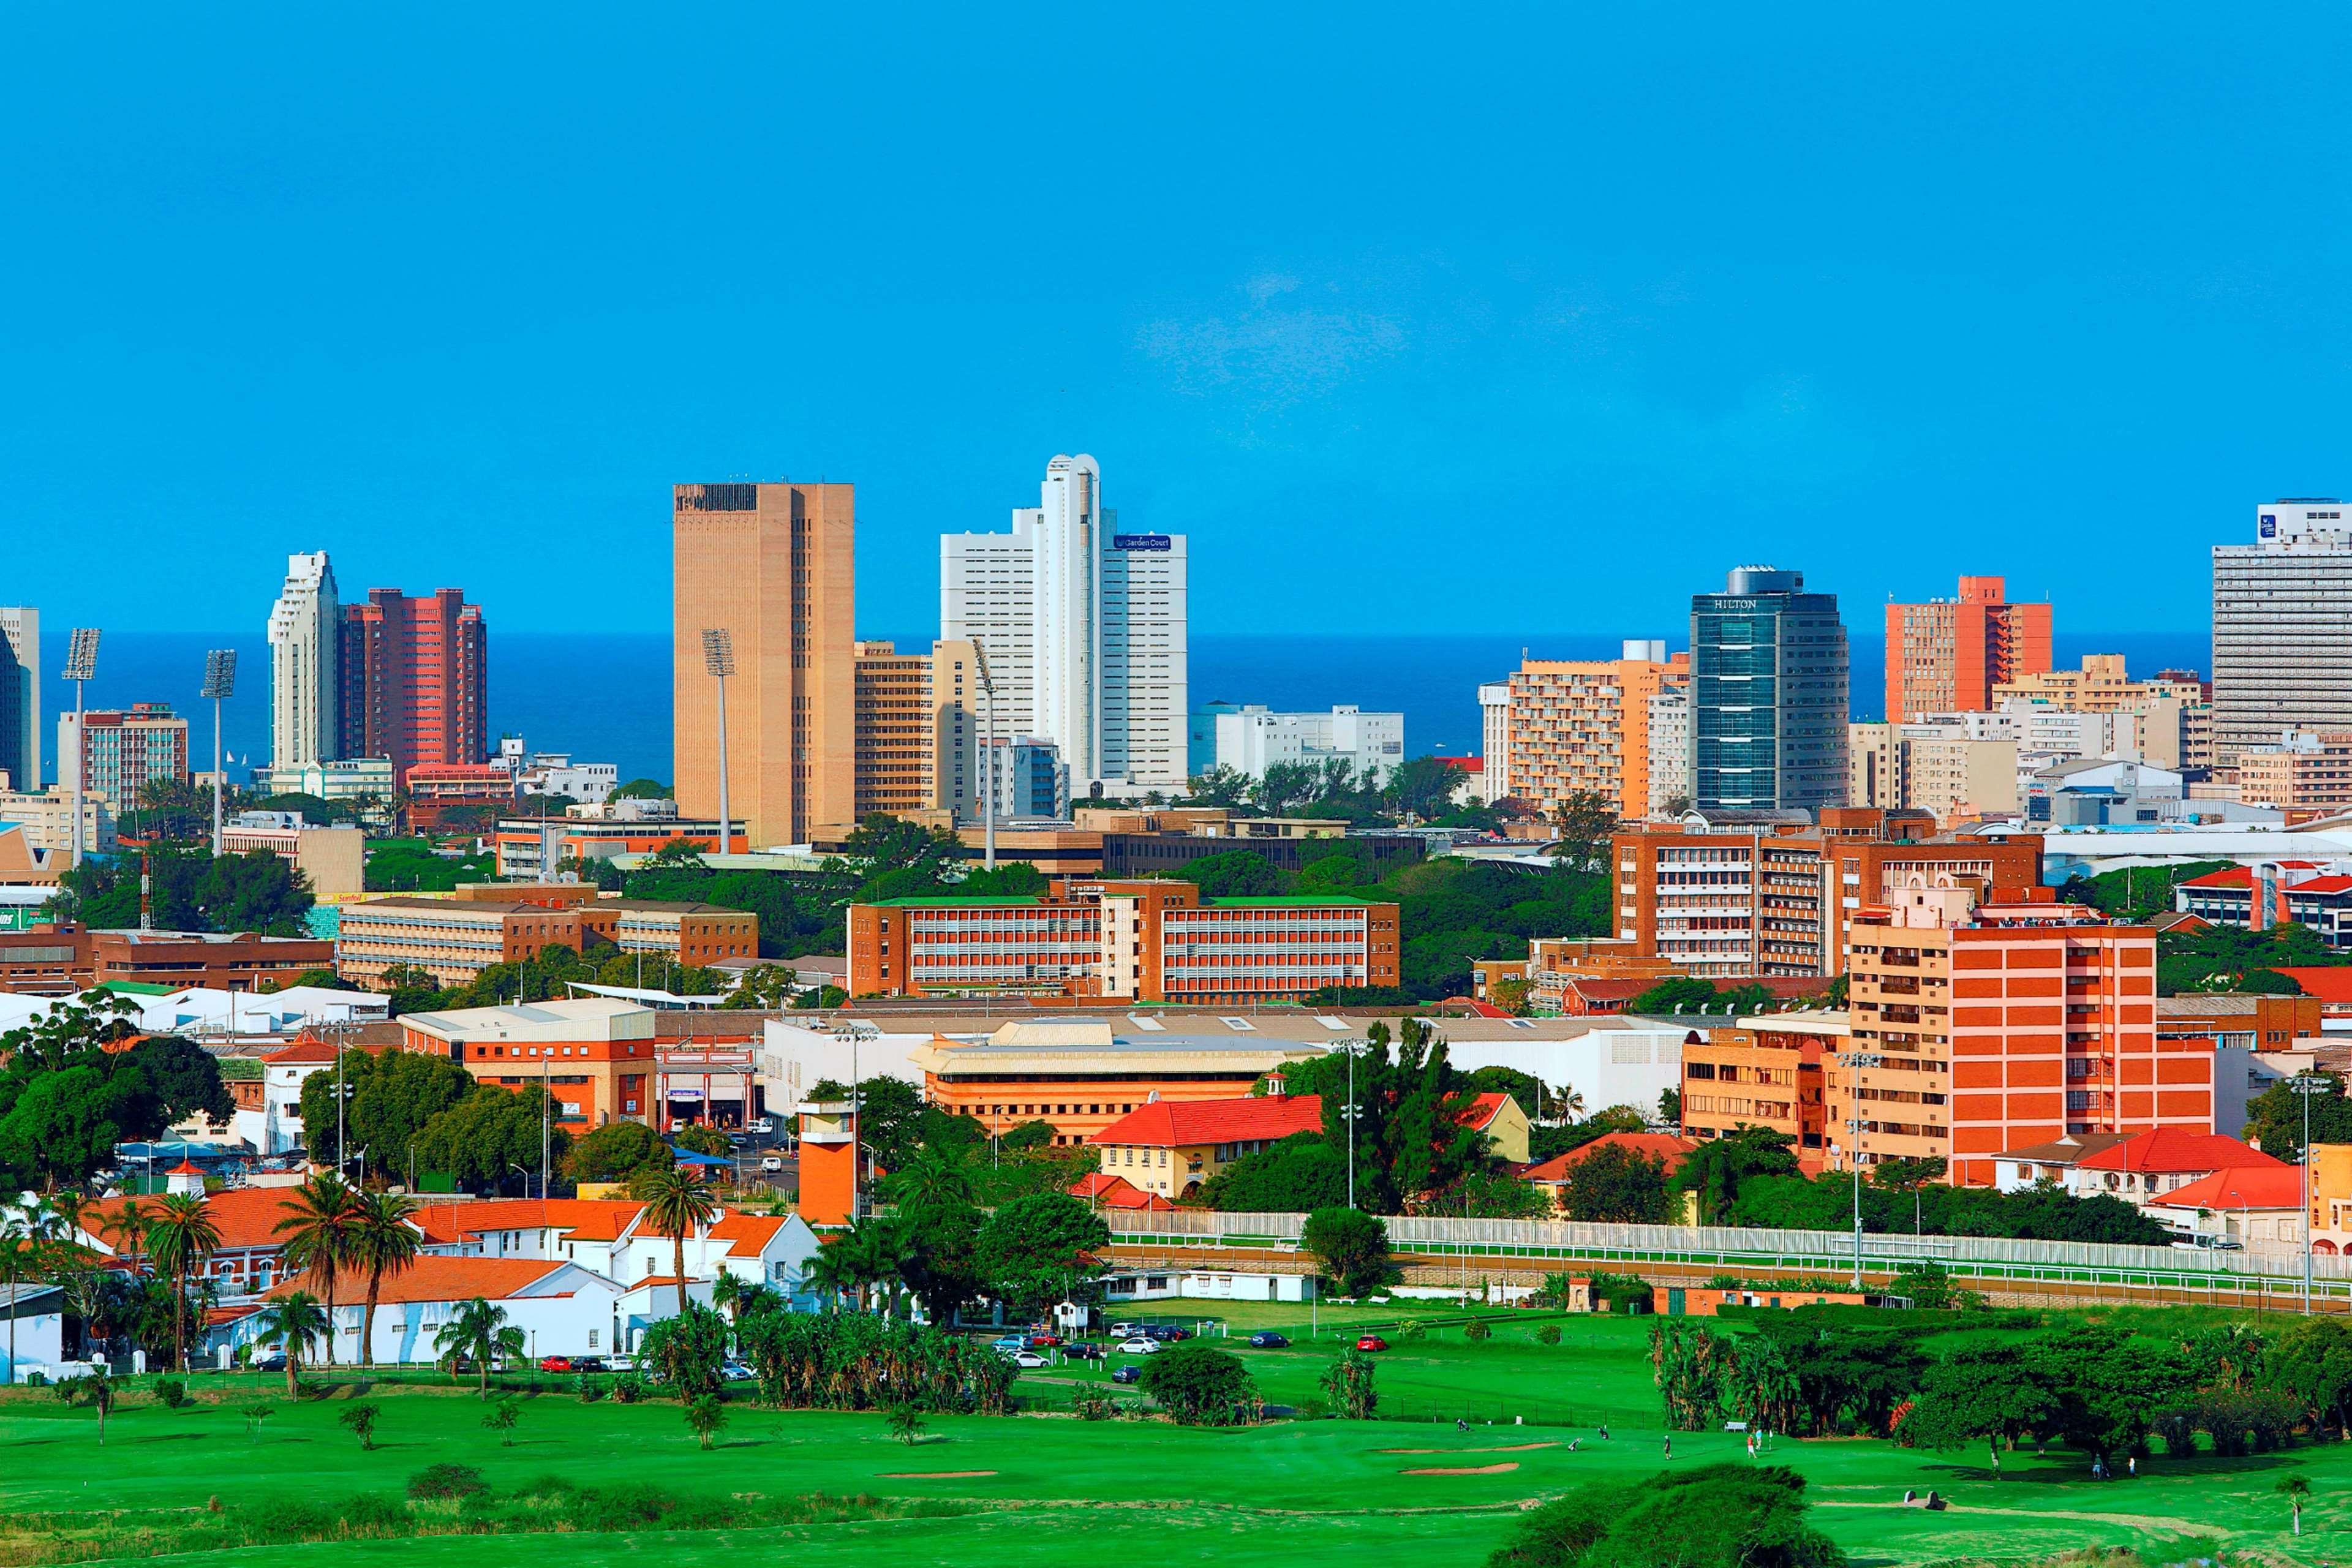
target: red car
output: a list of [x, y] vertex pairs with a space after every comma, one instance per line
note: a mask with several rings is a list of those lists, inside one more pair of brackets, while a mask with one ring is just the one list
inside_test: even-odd
[[1355, 1348], [1358, 1352], [1383, 1352], [1390, 1348], [1388, 1342], [1378, 1334], [1369, 1332], [1360, 1336], [1356, 1342]]
[[1057, 1347], [1065, 1343], [1062, 1337], [1051, 1331], [1031, 1331], [1025, 1335], [1025, 1343], [1031, 1350], [1041, 1350]]
[[551, 1373], [569, 1373], [574, 1370], [572, 1359], [566, 1355], [553, 1354], [540, 1360], [538, 1367], [541, 1372]]

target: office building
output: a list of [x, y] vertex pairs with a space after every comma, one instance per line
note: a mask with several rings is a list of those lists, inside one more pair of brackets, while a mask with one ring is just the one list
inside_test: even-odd
[[377, 985], [387, 969], [403, 966], [425, 970], [443, 986], [469, 984], [491, 965], [523, 962], [549, 944], [583, 952], [605, 942], [625, 953], [642, 952], [691, 968], [758, 956], [758, 922], [756, 914], [699, 903], [596, 898], [593, 887], [478, 884], [461, 889], [457, 898], [388, 897], [341, 905], [333, 962], [339, 976], [356, 984]]
[[43, 732], [40, 717], [41, 697], [38, 610], [28, 606], [0, 606], [0, 773], [6, 775], [0, 788], [36, 794], [41, 789]]
[[1847, 785], [1848, 646], [1834, 595], [1805, 593], [1802, 573], [1767, 566], [1743, 566], [1730, 572], [1724, 593], [1694, 595], [1692, 608], [1693, 797], [1701, 810], [1811, 809], [1841, 804]]
[[[73, 798], [65, 784], [57, 784], [41, 792], [0, 791], [0, 825], [16, 825], [21, 828], [26, 841], [34, 851], [70, 858], [72, 847]], [[81, 847], [86, 854], [111, 850], [116, 841], [117, 824], [108, 801], [93, 792], [80, 796]]]
[[854, 486], [781, 482], [680, 485], [674, 490], [674, 765], [678, 808], [688, 816], [715, 819], [719, 811], [717, 684], [706, 667], [703, 634], [714, 629], [729, 633], [735, 671], [726, 680], [730, 812], [753, 848], [809, 842], [817, 827], [851, 824], [856, 815]]
[[2023, 893], [2042, 881], [2039, 838], [1933, 840], [1934, 822], [1916, 813], [1832, 807], [1822, 811], [1819, 827], [1790, 823], [1691, 831], [1679, 825], [1649, 826], [1615, 836], [1617, 937], [1633, 944], [1631, 952], [1671, 960], [1689, 975], [1729, 979], [1833, 975], [1845, 970], [1850, 923], [1858, 910], [1882, 902], [1914, 873], [1978, 877], [2000, 891]]
[[981, 739], [976, 652], [968, 641], [938, 641], [928, 654], [899, 653], [890, 642], [861, 641], [856, 645], [856, 815], [859, 823], [877, 813], [943, 826], [978, 803], [977, 749]]
[[2297, 730], [2285, 732], [2271, 746], [2242, 750], [2238, 758], [2239, 798], [2245, 805], [2268, 807], [2300, 815], [2334, 815], [2352, 811], [2352, 731], [2316, 731]]
[[1790, 1137], [1792, 1152], [1808, 1172], [1821, 1169], [1829, 1138], [1823, 1088], [1823, 1058], [1847, 1047], [1850, 1024], [1844, 1013], [1798, 1011], [1739, 1018], [1734, 1026], [1712, 1027], [1682, 1047], [1680, 1104], [1682, 1135], [1690, 1140], [1709, 1141], [1758, 1126]]
[[342, 607], [326, 552], [289, 554], [286, 579], [270, 614], [268, 630], [271, 661], [271, 765], [276, 768], [301, 768], [343, 756], [341, 649], [343, 641]]
[[1378, 784], [1392, 773], [1404, 761], [1404, 721], [1402, 712], [1366, 712], [1352, 705], [1336, 706], [1328, 712], [1276, 712], [1255, 703], [1216, 716], [1216, 765], [1232, 768], [1255, 779], [1262, 779], [1269, 767], [1280, 763], [1305, 765], [1320, 773], [1334, 763], [1345, 764], [1359, 783]]
[[139, 703], [125, 710], [101, 710], [60, 713], [58, 722], [59, 781], [69, 793], [78, 788], [104, 801], [118, 814], [139, 807], [144, 787], [154, 781], [181, 782], [188, 778], [188, 722], [163, 703]]
[[364, 891], [364, 835], [358, 826], [309, 826], [299, 813], [268, 811], [236, 813], [223, 826], [222, 848], [228, 855], [263, 851], [286, 861], [305, 878], [314, 896], [324, 901], [355, 897]]
[[1598, 795], [1622, 818], [1637, 819], [1649, 814], [1652, 801], [1652, 700], [1688, 682], [1688, 655], [1667, 656], [1662, 640], [1627, 640], [1618, 659], [1580, 661], [1526, 658], [1503, 684], [1507, 694], [1501, 719], [1507, 774], [1496, 795], [1524, 800], [1548, 815], [1574, 795]]
[[2020, 802], [2019, 742], [2007, 736], [2016, 726], [2005, 722], [1990, 727], [2005, 732], [1997, 738], [1961, 720], [2007, 717], [1989, 715], [1937, 715], [1921, 721], [1903, 723], [1863, 722], [1849, 725], [1847, 804], [1852, 806], [1926, 812], [1948, 829], [1977, 817], [2014, 816]]
[[941, 538], [941, 637], [978, 643], [994, 687], [995, 734], [1036, 734], [1055, 743], [1081, 795], [1097, 782], [1137, 791], [1181, 788], [1190, 776], [1186, 538], [1181, 534], [1121, 532], [1116, 510], [1103, 506], [1100, 470], [1094, 458], [1061, 456], [1047, 464], [1038, 507], [1014, 509], [1010, 533], [951, 533]]
[[2334, 952], [2352, 950], [2352, 863], [2285, 858], [2252, 867], [2233, 866], [2177, 883], [2174, 890], [2175, 909], [2213, 924], [2246, 929], [2257, 922], [2266, 928], [2290, 923], [2302, 926]]
[[1479, 798], [1489, 805], [1508, 795], [1510, 685], [1507, 680], [1481, 683], [1476, 690], [1481, 710], [1482, 766], [1477, 781]]
[[2344, 503], [2332, 499], [2285, 499], [2258, 507], [2254, 543], [2212, 547], [2214, 764], [2232, 767], [2242, 750], [2273, 744], [2287, 730], [2352, 731], [2352, 529], [2347, 529]]
[[1963, 576], [1955, 599], [1886, 605], [1885, 720], [1899, 723], [1926, 714], [1990, 708], [1995, 687], [2051, 669], [2052, 613], [2049, 605], [2014, 605], [2005, 602], [2004, 580], [1997, 576]]
[[251, 993], [264, 989], [281, 990], [299, 984], [303, 974], [333, 967], [334, 942], [308, 937], [276, 937], [247, 932], [195, 932], [142, 930], [89, 931], [92, 986], [117, 984], [160, 986], [174, 991], [200, 988]]
[[[1992, 706], [2000, 711], [2110, 715], [2124, 721], [2113, 729], [2113, 745], [2128, 748], [2138, 759], [2164, 767], [2200, 772], [2213, 766], [2213, 714], [2209, 688], [2190, 673], [2167, 670], [2143, 680], [2129, 678], [2122, 654], [2086, 655], [2079, 669], [2050, 670], [1995, 686]], [[2025, 736], [2028, 751], [2037, 749], [2032, 738]]]
[[415, 764], [479, 764], [488, 756], [487, 627], [478, 606], [465, 603], [462, 589], [444, 588], [425, 598], [409, 597], [397, 589], [370, 589], [366, 602], [345, 605], [341, 652], [342, 757], [383, 757], [392, 761], [396, 784]]
[[478, 1081], [516, 1090], [546, 1088], [556, 1122], [575, 1136], [618, 1121], [647, 1122], [653, 1118], [656, 1057], [656, 1014], [648, 1007], [613, 997], [587, 996], [562, 1000], [403, 1015], [397, 1021], [403, 1050], [443, 1057], [460, 1065]]
[[[1912, 874], [1883, 903], [1859, 911], [1852, 926], [1849, 1019], [1852, 1049], [1874, 1054], [1875, 1065], [1844, 1068], [1832, 1056], [1822, 1072], [1834, 1169], [1872, 1166], [1892, 1158], [1947, 1159], [1956, 1184], [1990, 1184], [2002, 1152], [2081, 1134], [2135, 1133], [2163, 1125], [2212, 1131], [2215, 1052], [2211, 1038], [2163, 1039], [2155, 1028], [2156, 935], [2148, 928], [2108, 925], [2091, 909], [2055, 903], [2048, 889], [1993, 893], [1967, 875]], [[1848, 1119], [1862, 1121], [1858, 1139], [1844, 1131]]]
[[1692, 700], [1688, 681], [1680, 684], [1666, 686], [1652, 696], [1648, 703], [1647, 757], [1649, 780], [1647, 815], [1654, 817], [1675, 816], [1693, 805], [1692, 754], [1694, 735]]
[[[1042, 735], [1011, 735], [982, 742], [975, 751], [982, 775], [974, 780], [975, 795], [984, 795], [986, 779], [994, 780], [994, 818], [999, 824], [1017, 819], [1066, 822], [1073, 809], [1072, 773], [1055, 743]], [[982, 822], [984, 815], [977, 805], [966, 822]]]
[[1040, 994], [1229, 1005], [1301, 997], [1318, 989], [1393, 986], [1399, 974], [1398, 906], [1346, 897], [1236, 898], [1203, 900], [1192, 883], [1170, 881], [1055, 881], [1044, 897], [959, 899], [951, 895], [852, 906], [847, 922], [851, 995]]

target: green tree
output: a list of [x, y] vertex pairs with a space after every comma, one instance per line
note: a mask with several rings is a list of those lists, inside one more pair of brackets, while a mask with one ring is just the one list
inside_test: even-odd
[[2177, 1349], [2105, 1324], [2084, 1324], [2045, 1334], [2025, 1352], [2029, 1373], [2053, 1398], [2046, 1426], [2070, 1445], [2104, 1459], [2143, 1445], [2156, 1412], [2189, 1392], [2187, 1361]]
[[[312, 1174], [279, 1203], [283, 1215], [272, 1228], [283, 1239], [281, 1254], [287, 1272], [315, 1279], [322, 1291], [326, 1318], [331, 1326], [339, 1280], [352, 1261], [352, 1237], [360, 1217], [360, 1197], [338, 1174]], [[331, 1366], [335, 1360], [331, 1327], [327, 1337], [326, 1360]]]
[[1267, 816], [1283, 816], [1317, 798], [1318, 778], [1315, 768], [1304, 763], [1279, 762], [1268, 764], [1264, 773], [1249, 785], [1250, 802]]
[[373, 1322], [379, 1304], [383, 1279], [403, 1274], [414, 1267], [422, 1248], [422, 1236], [412, 1221], [418, 1206], [414, 1199], [399, 1194], [363, 1192], [358, 1194], [349, 1220], [345, 1239], [347, 1266], [367, 1280], [360, 1328], [359, 1357], [361, 1365], [374, 1365], [373, 1354]]
[[686, 1299], [679, 1312], [650, 1325], [646, 1331], [638, 1352], [641, 1363], [659, 1373], [682, 1402], [691, 1402], [719, 1394], [729, 1340], [728, 1324], [716, 1310]]
[[673, 791], [670, 785], [650, 778], [639, 777], [618, 785], [608, 799], [673, 799]]
[[520, 1412], [520, 1401], [511, 1395], [499, 1401], [483, 1415], [480, 1424], [485, 1429], [499, 1433], [502, 1446], [513, 1446], [512, 1434], [518, 1424]]
[[170, 1194], [156, 1199], [146, 1229], [147, 1245], [156, 1268], [173, 1281], [173, 1365], [186, 1367], [185, 1302], [192, 1277], [200, 1274], [222, 1243], [221, 1231], [210, 1214], [208, 1200], [199, 1194]]
[[925, 1428], [926, 1424], [919, 1410], [912, 1404], [901, 1402], [891, 1406], [887, 1415], [887, 1424], [892, 1435], [912, 1447]]
[[2292, 1533], [2300, 1537], [2303, 1510], [2314, 1489], [2308, 1478], [2300, 1474], [2293, 1474], [2277, 1480], [2273, 1489], [2288, 1500], [2292, 1511]]
[[1193, 859], [1173, 874], [1179, 879], [1194, 883], [1204, 899], [1265, 896], [1283, 891], [1283, 875], [1263, 855], [1252, 850], [1233, 850]]
[[2040, 1429], [2056, 1415], [2056, 1402], [2026, 1356], [2014, 1345], [1990, 1343], [1961, 1347], [1929, 1369], [1922, 1383], [1916, 1408], [1904, 1419], [1900, 1431], [1905, 1439], [1925, 1447], [1955, 1448], [1981, 1439], [1996, 1473], [2000, 1469], [2000, 1446]]
[[1220, 764], [1190, 780], [1186, 804], [1238, 809], [1248, 804], [1253, 782], [1247, 774], [1231, 766]]
[[1467, 775], [1453, 761], [1426, 756], [1408, 760], [1390, 775], [1384, 793], [1392, 808], [1402, 815], [1426, 819], [1441, 816], [1452, 809], [1454, 794]]
[[1803, 1479], [1787, 1468], [1724, 1464], [1662, 1473], [1643, 1482], [1591, 1482], [1522, 1515], [1510, 1538], [1487, 1559], [1489, 1568], [1844, 1568], [1846, 1558], [1834, 1542], [1804, 1521]]
[[331, 1339], [330, 1311], [306, 1291], [297, 1289], [265, 1305], [257, 1319], [257, 1343], [283, 1348], [286, 1359], [286, 1387], [289, 1399], [299, 1396], [299, 1372], [308, 1360], [312, 1342]]
[[679, 1150], [713, 1158], [727, 1158], [731, 1152], [732, 1147], [726, 1134], [716, 1126], [698, 1122], [677, 1129], [670, 1139]]
[[1791, 1151], [1795, 1138], [1769, 1129], [1741, 1125], [1729, 1134], [1703, 1142], [1684, 1163], [1677, 1179], [1682, 1189], [1697, 1194], [1698, 1224], [1717, 1226], [1727, 1224], [1743, 1184], [1763, 1177], [1799, 1174], [1799, 1163]]
[[479, 1191], [503, 1186], [517, 1167], [534, 1174], [541, 1169], [543, 1129], [551, 1159], [558, 1164], [568, 1156], [571, 1136], [545, 1113], [552, 1109], [541, 1087], [533, 1083], [517, 1092], [480, 1083], [463, 1100], [432, 1117], [415, 1135], [414, 1149], [418, 1168], [448, 1173], [459, 1189]]
[[1226, 1212], [1290, 1213], [1307, 1212], [1347, 1202], [1346, 1157], [1319, 1132], [1297, 1133], [1225, 1165], [1206, 1183], [1200, 1196], [1209, 1207]]
[[1237, 1357], [1198, 1342], [1181, 1342], [1144, 1362], [1139, 1386], [1180, 1425], [1225, 1426], [1236, 1423], [1240, 1410], [1255, 1392], [1250, 1373]]
[[353, 1433], [364, 1452], [374, 1449], [373, 1434], [381, 1416], [382, 1405], [371, 1400], [349, 1405], [338, 1415], [339, 1423]]
[[114, 1147], [122, 1142], [152, 1138], [163, 1130], [160, 1107], [143, 1071], [130, 1066], [116, 1068], [89, 1063], [33, 1077], [0, 1118], [0, 1167], [37, 1173], [47, 1188], [84, 1183], [96, 1172], [114, 1165]]
[[575, 1142], [566, 1156], [565, 1173], [576, 1183], [631, 1183], [642, 1173], [656, 1170], [673, 1162], [661, 1137], [645, 1123], [622, 1120], [593, 1130]]
[[1664, 1162], [1618, 1144], [1593, 1150], [1569, 1167], [1561, 1189], [1561, 1207], [1569, 1219], [1601, 1223], [1662, 1225], [1675, 1221], [1675, 1203]]
[[687, 1305], [684, 1241], [717, 1221], [720, 1209], [709, 1185], [698, 1170], [671, 1163], [642, 1173], [634, 1184], [633, 1195], [645, 1205], [644, 1223], [651, 1234], [667, 1236], [673, 1240], [673, 1278], [680, 1282], [677, 1289], [681, 1307]]
[[1321, 1375], [1320, 1384], [1328, 1397], [1332, 1413], [1342, 1419], [1371, 1420], [1377, 1411], [1376, 1363], [1370, 1353], [1350, 1347], [1335, 1359]]
[[437, 1358], [453, 1363], [459, 1358], [471, 1359], [477, 1370], [478, 1397], [488, 1399], [488, 1379], [493, 1362], [501, 1358], [511, 1359], [524, 1354], [527, 1341], [522, 1330], [509, 1323], [505, 1310], [478, 1297], [461, 1304], [445, 1325], [436, 1332], [435, 1345]]
[[721, 1398], [717, 1394], [706, 1394], [688, 1404], [684, 1410], [685, 1424], [696, 1434], [701, 1449], [708, 1451], [713, 1447], [715, 1438], [727, 1424], [729, 1413]]
[[1595, 871], [1602, 868], [1619, 822], [1615, 802], [1608, 796], [1592, 792], [1575, 792], [1561, 801], [1553, 811], [1554, 857], [1574, 870]]
[[1310, 1212], [1302, 1229], [1301, 1246], [1318, 1259], [1323, 1276], [1339, 1286], [1340, 1294], [1354, 1297], [1368, 1295], [1386, 1283], [1390, 1273], [1388, 1237], [1385, 1225], [1379, 1218], [1341, 1204]]
[[2314, 1425], [2334, 1426], [2341, 1437], [2352, 1437], [2352, 1327], [2338, 1318], [2317, 1316], [2294, 1320], [2277, 1338], [2263, 1359], [2264, 1381], [2297, 1400]]
[[[2302, 1161], [2305, 1118], [2304, 1098], [2294, 1091], [2285, 1080], [2275, 1081], [2249, 1102], [2245, 1136], [2267, 1153], [2294, 1164]], [[2309, 1121], [2313, 1141], [2322, 1143], [2352, 1142], [2352, 1100], [2347, 1100], [2341, 1077], [2320, 1072], [2323, 1089], [2309, 1097]]]
[[975, 1243], [974, 1261], [988, 1288], [1015, 1311], [1033, 1314], [1064, 1300], [1081, 1300], [1093, 1288], [1100, 1268], [1095, 1255], [1108, 1242], [1108, 1227], [1083, 1204], [1058, 1191], [1020, 1197], [998, 1208], [982, 1227]]
[[224, 1083], [218, 1060], [194, 1043], [178, 1036], [167, 1035], [140, 1038], [127, 1055], [145, 1073], [159, 1107], [159, 1115], [167, 1125], [200, 1113], [216, 1123], [226, 1123], [235, 1113], [235, 1103]]
[[978, 1242], [984, 1217], [973, 1201], [972, 1184], [962, 1154], [953, 1150], [919, 1148], [885, 1178], [885, 1191], [894, 1205], [903, 1253], [898, 1267], [899, 1276], [922, 1304], [926, 1317], [936, 1324], [949, 1321], [955, 1309], [980, 1294], [985, 1286], [978, 1258]]
[[117, 1400], [117, 1387], [104, 1368], [95, 1368], [89, 1372], [68, 1380], [61, 1387], [67, 1397], [74, 1405], [93, 1408], [97, 1415], [97, 1436], [100, 1446], [104, 1446], [107, 1419]]

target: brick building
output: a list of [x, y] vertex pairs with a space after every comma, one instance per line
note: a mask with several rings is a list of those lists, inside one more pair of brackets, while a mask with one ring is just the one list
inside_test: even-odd
[[593, 997], [406, 1015], [398, 1019], [402, 1050], [447, 1056], [479, 1081], [518, 1090], [545, 1086], [559, 1125], [576, 1135], [618, 1121], [650, 1121], [654, 1112], [654, 1076], [656, 1071], [655, 1015], [649, 1008], [612, 998]]
[[713, 905], [633, 900], [566, 899], [562, 892], [522, 889], [517, 897], [455, 899], [395, 897], [349, 903], [341, 908], [334, 967], [346, 982], [373, 985], [394, 965], [424, 969], [444, 986], [468, 984], [493, 964], [523, 962], [547, 945], [561, 945], [586, 954], [593, 944], [609, 943], [625, 952], [640, 952], [692, 967], [758, 956], [757, 915]]
[[2006, 604], [2004, 580], [1997, 576], [1962, 576], [1956, 599], [1886, 605], [1885, 720], [1896, 724], [1931, 713], [1983, 710], [1992, 707], [1994, 689], [2051, 669], [2051, 605]]
[[478, 763], [488, 755], [487, 629], [479, 606], [465, 604], [462, 589], [444, 588], [425, 598], [411, 598], [396, 589], [370, 589], [366, 603], [345, 605], [339, 661], [343, 756], [391, 759], [397, 783], [415, 763]]

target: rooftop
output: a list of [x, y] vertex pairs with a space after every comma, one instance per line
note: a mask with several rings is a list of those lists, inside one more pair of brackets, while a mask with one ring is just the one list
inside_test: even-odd
[[2179, 1173], [2214, 1172], [2227, 1169], [2284, 1168], [2284, 1163], [2252, 1148], [2239, 1139], [2175, 1127], [2160, 1127], [2136, 1134], [2105, 1150], [2076, 1161], [2077, 1169]]
[[2302, 1211], [2302, 1169], [2275, 1163], [2266, 1166], [2223, 1168], [2152, 1200], [2152, 1206], [2181, 1210], [2242, 1211], [2257, 1209]]

